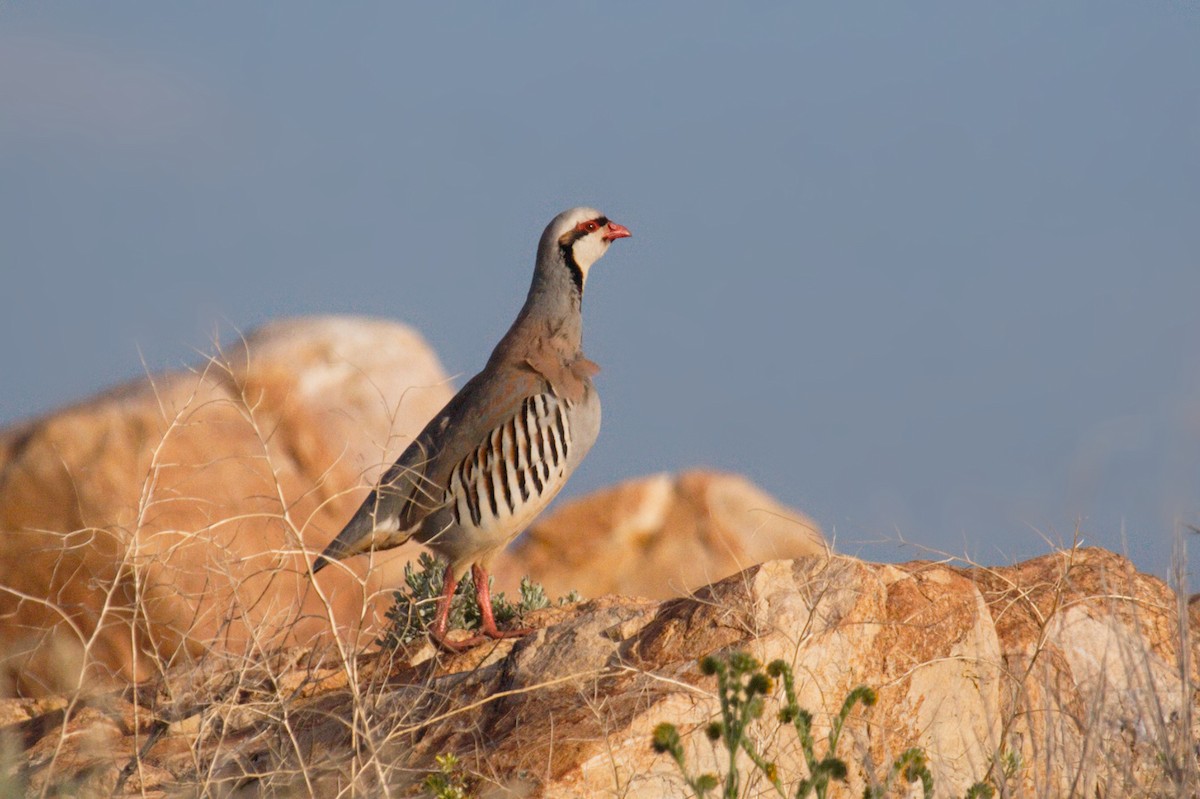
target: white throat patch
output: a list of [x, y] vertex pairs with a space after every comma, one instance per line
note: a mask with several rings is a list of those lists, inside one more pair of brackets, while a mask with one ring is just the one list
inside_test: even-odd
[[594, 232], [579, 239], [571, 246], [575, 262], [582, 274], [585, 283], [591, 266], [604, 255], [609, 244], [603, 241], [601, 232]]

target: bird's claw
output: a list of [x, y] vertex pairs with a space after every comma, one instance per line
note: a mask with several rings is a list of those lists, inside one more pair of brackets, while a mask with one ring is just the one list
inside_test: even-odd
[[429, 637], [436, 647], [451, 654], [460, 654], [488, 641], [519, 638], [532, 633], [534, 628], [520, 628], [509, 630], [490, 629], [484, 628], [481, 633], [459, 640], [452, 640], [444, 633], [440, 635], [435, 631], [430, 630]]

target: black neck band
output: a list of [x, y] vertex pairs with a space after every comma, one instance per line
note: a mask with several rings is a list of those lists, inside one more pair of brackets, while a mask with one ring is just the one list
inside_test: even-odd
[[573, 241], [571, 244], [563, 245], [561, 249], [565, 265], [569, 269], [580, 299], [582, 298], [584, 283], [584, 275], [582, 270], [578, 265], [575, 259], [573, 251]]

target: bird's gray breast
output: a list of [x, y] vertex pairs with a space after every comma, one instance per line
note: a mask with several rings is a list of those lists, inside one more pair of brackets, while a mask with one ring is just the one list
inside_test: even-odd
[[480, 545], [490, 541], [502, 545], [526, 527], [554, 498], [597, 438], [600, 420], [600, 406], [595, 391], [589, 387], [581, 402], [573, 402], [550, 393], [537, 394], [525, 398], [515, 414], [490, 432], [477, 448], [452, 469], [446, 490], [445, 502], [459, 530], [470, 530], [478, 536]]

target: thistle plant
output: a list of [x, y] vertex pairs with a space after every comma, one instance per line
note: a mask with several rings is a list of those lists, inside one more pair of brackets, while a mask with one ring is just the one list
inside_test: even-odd
[[[775, 660], [764, 669], [758, 661], [745, 652], [734, 652], [723, 657], [710, 656], [700, 659], [699, 666], [703, 674], [716, 677], [720, 717], [706, 726], [705, 734], [714, 745], [722, 745], [727, 756], [727, 771], [722, 777], [714, 773], [692, 774], [688, 768], [678, 728], [668, 722], [660, 723], [653, 732], [652, 745], [655, 751], [671, 756], [692, 792], [701, 799], [719, 789], [722, 799], [735, 799], [739, 794], [743, 778], [741, 762], [742, 755], [766, 778], [780, 796], [798, 799], [814, 794], [819, 799], [826, 799], [831, 782], [847, 782], [848, 764], [835, 753], [844, 727], [856, 706], [872, 707], [878, 700], [876, 691], [862, 684], [848, 693], [837, 715], [831, 721], [822, 752], [818, 754], [812, 715], [798, 704], [793, 670], [785, 661]], [[783, 702], [776, 719], [794, 729], [809, 772], [788, 791], [775, 763], [761, 754], [750, 735], [749, 726], [764, 715], [766, 698], [775, 692], [777, 682], [783, 685]], [[898, 781], [910, 784], [920, 781], [925, 799], [933, 797], [933, 778], [923, 750], [914, 746], [900, 755], [892, 764], [883, 783], [865, 788], [864, 799], [883, 799]], [[990, 799], [995, 793], [988, 784], [979, 781], [968, 790], [965, 799]]]
[[[762, 758], [748, 734], [748, 726], [762, 715], [765, 707], [763, 697], [771, 693], [774, 687], [770, 678], [762, 672], [760, 663], [747, 653], [736, 652], [723, 659], [711, 656], [701, 659], [699, 666], [704, 675], [717, 677], [721, 719], [706, 726], [706, 735], [714, 744], [723, 743], [728, 757], [728, 768], [724, 778], [722, 796], [731, 799], [738, 795], [741, 779], [738, 763], [739, 752], [744, 752], [758, 768], [762, 770], [772, 782], [776, 782], [775, 766]], [[708, 773], [692, 776], [687, 769], [679, 733], [673, 724], [665, 721], [656, 727], [653, 734], [653, 747], [657, 752], [669, 754], [676, 762], [689, 786], [698, 797], [705, 797], [719, 786], [720, 781], [716, 774]]]

